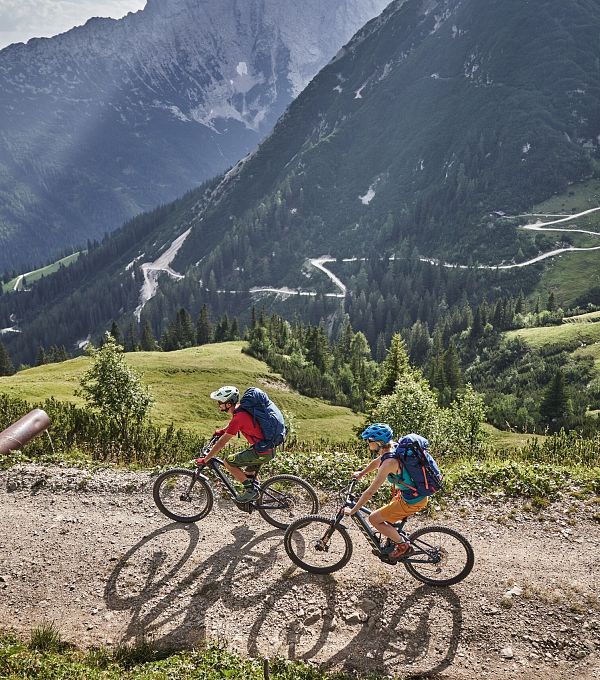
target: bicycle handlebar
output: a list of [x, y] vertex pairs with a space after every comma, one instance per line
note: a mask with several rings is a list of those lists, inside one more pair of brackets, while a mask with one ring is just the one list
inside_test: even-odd
[[[198, 458], [204, 458], [209, 454], [213, 447], [220, 437], [220, 435], [214, 434], [211, 438], [205, 445], [202, 449], [201, 453], [202, 455]], [[221, 459], [214, 458], [211, 460], [215, 460], [222, 463]]]
[[202, 450], [202, 454], [206, 455], [209, 453], [216, 442], [221, 437], [218, 435], [213, 435], [210, 440], [206, 443]]

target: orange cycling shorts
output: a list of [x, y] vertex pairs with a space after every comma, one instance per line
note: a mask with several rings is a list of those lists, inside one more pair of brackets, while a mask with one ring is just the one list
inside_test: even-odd
[[427, 506], [429, 500], [428, 496], [412, 504], [407, 503], [401, 496], [395, 498], [389, 503], [378, 510], [380, 519], [386, 522], [393, 523], [398, 522], [418, 512]]

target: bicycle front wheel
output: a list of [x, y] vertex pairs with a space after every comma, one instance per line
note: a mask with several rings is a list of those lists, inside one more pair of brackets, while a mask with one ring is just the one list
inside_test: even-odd
[[412, 551], [402, 562], [410, 574], [417, 579], [427, 584], [437, 586], [450, 586], [463, 580], [472, 570], [474, 563], [474, 551], [468, 540], [455, 530], [440, 526], [431, 526], [419, 529], [410, 535], [410, 540]]
[[319, 501], [315, 490], [309, 483], [298, 477], [286, 474], [272, 477], [261, 484], [260, 496], [257, 503], [259, 514], [270, 524], [281, 529], [285, 529], [295, 520], [307, 515], [319, 513]]
[[153, 498], [160, 511], [169, 518], [181, 523], [193, 523], [203, 518], [211, 511], [214, 499], [212, 489], [205, 479], [198, 477], [194, 471], [182, 468], [176, 468], [164, 472], [157, 477], [153, 486]]
[[284, 545], [286, 552], [294, 564], [309, 572], [319, 574], [330, 574], [344, 567], [350, 559], [353, 547], [351, 538], [345, 527], [337, 524], [334, 519], [316, 515], [312, 515], [295, 520], [288, 528], [284, 536]]

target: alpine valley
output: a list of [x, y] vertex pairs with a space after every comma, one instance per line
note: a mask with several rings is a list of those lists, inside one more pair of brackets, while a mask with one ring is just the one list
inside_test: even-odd
[[[206, 303], [215, 316], [226, 312], [247, 320], [254, 303], [289, 317], [296, 314], [312, 322], [327, 321], [330, 329], [348, 315], [354, 329], [363, 331], [372, 345], [388, 341], [395, 331], [421, 323], [430, 328], [454, 313], [454, 331], [462, 329], [459, 310], [520, 295], [534, 296], [557, 261], [553, 255], [579, 248], [591, 251], [565, 255], [574, 267], [589, 267], [582, 291], [560, 286], [556, 294], [563, 305], [582, 303], [598, 281], [598, 221], [588, 198], [553, 227], [521, 228], [533, 219], [521, 216], [551, 197], [568, 196], [583, 186], [597, 192], [600, 121], [600, 64], [597, 51], [600, 13], [596, 0], [405, 0], [396, 0], [352, 38], [293, 101], [264, 142], [223, 176], [207, 182], [174, 202], [132, 219], [101, 244], [94, 244], [74, 263], [19, 293], [1, 297], [0, 324], [22, 331], [5, 335], [8, 347], [17, 360], [31, 362], [38, 347], [63, 344], [71, 350], [81, 339], [95, 338], [115, 320], [123, 326], [146, 320], [158, 338], [182, 306], [195, 316]], [[257, 92], [253, 105], [239, 103], [239, 132], [255, 127], [261, 99]], [[171, 82], [171, 105], [189, 119], [191, 107], [181, 101], [188, 91], [179, 77]], [[180, 120], [179, 139], [207, 127], [195, 127]], [[162, 138], [159, 148], [178, 148], [171, 138]], [[146, 12], [151, 19], [159, 9], [151, 2]], [[569, 215], [591, 209], [574, 223]], [[134, 24], [133, 16], [119, 30]], [[230, 63], [240, 64], [240, 52]]]
[[26, 44], [13, 44], [0, 52], [0, 244], [0, 271], [44, 262], [69, 247], [78, 247], [120, 226], [125, 219], [169, 201], [228, 168], [258, 144], [290, 102], [356, 30], [385, 7], [386, 0], [186, 0], [149, 0], [145, 8], [120, 20], [91, 18], [86, 24], [51, 39], [32, 39]]

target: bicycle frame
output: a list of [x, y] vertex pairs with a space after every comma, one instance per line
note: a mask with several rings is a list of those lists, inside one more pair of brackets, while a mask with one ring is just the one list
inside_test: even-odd
[[[350, 518], [369, 542], [375, 549], [380, 550], [381, 546], [380, 534], [374, 530], [366, 518], [374, 511], [364, 505], [357, 513], [353, 514]], [[347, 490], [345, 502], [339, 510], [335, 519], [335, 526], [341, 523], [344, 517], [344, 511], [345, 507], [352, 508], [356, 503], [357, 498], [352, 492], [357, 480], [352, 478]], [[403, 538], [408, 541], [408, 536], [402, 531], [407, 521], [406, 519], [393, 525]]]
[[[235, 488], [230, 479], [222, 470], [225, 464], [223, 460], [215, 456], [214, 458], [210, 459], [206, 465], [219, 479], [226, 488], [233, 500], [237, 495]], [[203, 456], [207, 456], [214, 444], [219, 438], [215, 434], [208, 442], [202, 451]], [[196, 466], [194, 479], [192, 482], [192, 486], [197, 476], [201, 476], [205, 481], [209, 482], [209, 479], [201, 472], [204, 466], [200, 465]]]
[[[285, 496], [276, 491], [266, 491], [264, 496], [268, 496], [271, 502], [266, 504], [260, 504], [256, 501], [250, 501], [245, 503], [241, 503], [236, 500], [237, 494], [236, 490], [230, 478], [223, 472], [224, 461], [217, 457], [210, 459], [206, 465], [218, 478], [227, 490], [234, 502], [241, 506], [245, 506], [250, 509], [268, 509], [279, 508], [283, 509], [289, 506]], [[209, 478], [202, 474], [202, 466], [198, 466], [195, 471], [195, 476], [190, 485], [190, 492], [196, 477], [202, 477], [205, 481], [210, 482]], [[263, 489], [257, 479], [256, 484], [259, 491]], [[278, 500], [277, 496], [282, 496]]]
[[[436, 551], [435, 547], [420, 539], [412, 543], [408, 534], [403, 531], [407, 518], [399, 522], [391, 524], [400, 534], [403, 539], [412, 546], [412, 552], [405, 558], [401, 557], [397, 559], [417, 563], [430, 563], [433, 556], [428, 550]], [[381, 535], [372, 528], [367, 518], [373, 511], [367, 507], [361, 507], [357, 513], [351, 515], [351, 519], [361, 532], [368, 542], [375, 549], [382, 560], [384, 557], [381, 553]], [[345, 501], [336, 515], [334, 524], [327, 531], [322, 540], [326, 543], [333, 533], [337, 525], [341, 523], [344, 517], [344, 509], [347, 507], [351, 508], [355, 506], [357, 498], [352, 492], [357, 480], [352, 478], [347, 490]], [[418, 555], [424, 555], [426, 559], [419, 559]]]

